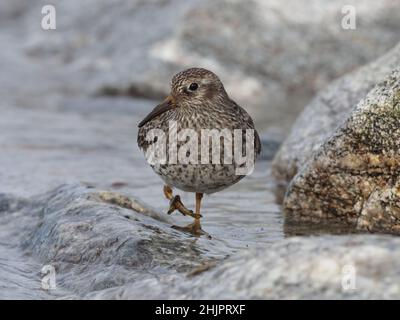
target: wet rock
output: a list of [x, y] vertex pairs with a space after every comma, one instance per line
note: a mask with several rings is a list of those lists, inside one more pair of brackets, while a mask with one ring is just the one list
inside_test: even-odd
[[187, 273], [208, 262], [224, 258], [224, 254], [213, 249], [209, 240], [195, 238], [171, 228], [172, 219], [140, 204], [137, 200], [119, 194], [96, 190], [79, 185], [64, 185], [42, 196], [41, 200], [29, 205], [30, 209], [34, 208], [38, 214], [37, 223], [31, 224], [29, 236], [25, 238], [23, 248], [44, 265], [54, 266], [57, 276], [57, 283], [62, 289], [80, 297], [92, 292], [120, 286], [140, 280], [147, 279], [158, 282], [160, 277], [184, 278]]
[[107, 291], [90, 293], [89, 298], [116, 297], [126, 299], [172, 298], [177, 299], [337, 299], [398, 299], [400, 295], [400, 274], [399, 270], [400, 264], [399, 252], [400, 239], [389, 236], [358, 235], [338, 237], [332, 236], [304, 238], [291, 238], [280, 241], [268, 247], [261, 247], [236, 254], [218, 265], [191, 278], [179, 279], [167, 278], [163, 281], [157, 282], [144, 279], [120, 288], [113, 288]]
[[[400, 239], [391, 237], [375, 237], [363, 235], [350, 237], [291, 238], [277, 243], [268, 248], [255, 250], [238, 254], [219, 266], [193, 280], [192, 287], [197, 289], [181, 295], [186, 298], [237, 299], [351, 299], [357, 298], [374, 299], [398, 299], [400, 295], [400, 288], [398, 284], [400, 277], [398, 251]], [[218, 286], [210, 286], [214, 282], [218, 282]], [[217, 281], [224, 278], [223, 282]]]
[[400, 233], [400, 208], [398, 178], [400, 171], [400, 124], [400, 70], [396, 69], [376, 86], [356, 107], [350, 114], [347, 120], [337, 128], [294, 178], [290, 184], [284, 202], [286, 216], [291, 219], [319, 223], [326, 223], [333, 222], [351, 226], [356, 229]]
[[273, 173], [278, 182], [282, 184], [284, 193], [287, 185], [305, 163], [310, 159], [314, 152], [320, 148], [325, 139], [331, 136], [336, 128], [347, 119], [351, 111], [362, 98], [391, 71], [400, 64], [400, 43], [394, 49], [375, 61], [335, 81], [320, 92], [304, 110], [294, 124], [289, 135], [281, 147], [274, 159], [272, 164], [273, 168]]

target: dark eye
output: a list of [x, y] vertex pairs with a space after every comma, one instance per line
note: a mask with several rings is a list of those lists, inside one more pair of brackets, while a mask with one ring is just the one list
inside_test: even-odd
[[192, 91], [196, 91], [198, 88], [198, 84], [196, 83], [191, 83], [189, 87], [189, 90]]

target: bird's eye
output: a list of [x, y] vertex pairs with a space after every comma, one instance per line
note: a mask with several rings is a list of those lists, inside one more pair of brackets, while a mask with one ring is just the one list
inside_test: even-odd
[[192, 91], [196, 91], [198, 88], [198, 84], [196, 83], [191, 83], [189, 87], [189, 90]]

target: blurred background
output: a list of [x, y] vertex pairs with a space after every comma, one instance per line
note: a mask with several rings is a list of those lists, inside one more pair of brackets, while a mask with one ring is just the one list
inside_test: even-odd
[[[296, 117], [318, 91], [334, 79], [361, 66], [385, 53], [400, 41], [400, 2], [395, 0], [250, 0], [246, 1], [232, 0], [204, 1], [198, 0], [63, 0], [57, 1], [23, 0], [0, 0], [0, 193], [33, 198], [65, 183], [77, 183], [120, 192], [133, 196], [163, 213], [168, 205], [162, 194], [162, 182], [151, 170], [136, 144], [137, 124], [169, 91], [170, 80], [175, 73], [189, 67], [205, 67], [219, 75], [230, 96], [251, 114], [262, 137], [264, 152], [253, 174], [231, 188], [204, 199], [204, 228], [218, 239], [205, 245], [207, 253], [225, 255], [258, 242], [272, 242], [285, 236], [280, 208], [274, 197], [274, 182], [271, 177], [270, 161], [279, 145], [287, 135]], [[12, 271], [21, 264], [17, 249], [18, 221], [9, 220], [0, 224], [0, 252], [9, 259], [1, 262], [7, 271], [0, 272], [0, 283], [20, 283]], [[43, 17], [42, 7], [50, 4], [56, 8], [56, 30], [44, 30], [41, 25]], [[343, 29], [344, 5], [354, 6], [355, 12], [355, 29]], [[193, 195], [183, 194], [183, 200], [190, 207], [193, 203]], [[185, 218], [174, 216], [178, 223], [185, 224]], [[23, 269], [19, 275], [27, 281]]]
[[[290, 0], [284, 2], [276, 0], [253, 0], [247, 1], [225, 0], [211, 1], [189, 0], [82, 0], [57, 1], [19, 0], [9, 1], [1, 0], [0, 4], [1, 42], [1, 103], [40, 109], [60, 107], [63, 100], [97, 96], [130, 97], [135, 109], [135, 98], [160, 100], [168, 93], [170, 80], [173, 74], [187, 67], [200, 66], [213, 70], [221, 77], [231, 96], [252, 113], [260, 130], [283, 137], [297, 114], [317, 91], [335, 78], [385, 53], [399, 41], [400, 21], [398, 17], [399, 2], [391, 0], [369, 1]], [[50, 3], [56, 8], [56, 30], [41, 29], [42, 7]], [[344, 5], [354, 6], [356, 15], [356, 29], [345, 30], [342, 26]], [[283, 127], [282, 131], [274, 127]]]

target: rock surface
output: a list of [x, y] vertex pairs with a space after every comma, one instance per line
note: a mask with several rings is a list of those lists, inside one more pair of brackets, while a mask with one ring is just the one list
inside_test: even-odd
[[400, 65], [400, 44], [399, 44], [389, 52], [375, 61], [340, 78], [322, 90], [302, 112], [294, 124], [289, 135], [284, 142], [275, 157], [272, 164], [273, 168], [273, 173], [279, 183], [286, 187], [287, 185], [301, 168], [312, 156], [314, 152], [320, 148], [324, 141], [332, 135], [335, 129], [347, 119], [350, 113], [356, 106], [359, 101], [367, 95], [367, 93], [396, 67]]
[[294, 178], [290, 184], [284, 202], [284, 206], [287, 217], [294, 220], [320, 223], [335, 222], [352, 226], [357, 229], [400, 233], [400, 194], [398, 182], [400, 163], [400, 70], [396, 69], [376, 86], [357, 106], [351, 113], [346, 121], [338, 127]]
[[227, 258], [218, 245], [208, 246], [208, 239], [196, 239], [171, 229], [166, 217], [132, 199], [115, 193], [103, 192], [80, 185], [65, 185], [34, 199], [18, 199], [2, 194], [0, 210], [1, 216], [10, 215], [10, 219], [20, 219], [22, 225], [18, 231], [22, 238], [25, 255], [31, 256], [35, 265], [52, 265], [56, 271], [57, 288], [47, 292], [35, 285], [31, 292], [25, 289], [25, 299], [31, 297], [46, 299], [53, 297], [68, 299], [86, 298], [93, 299], [338, 299], [398, 299], [400, 295], [400, 260], [399, 256], [400, 239], [389, 236], [356, 235], [352, 236], [330, 236], [303, 238], [296, 237], [278, 241], [273, 245], [252, 247]]
[[[361, 235], [361, 236], [294, 238], [284, 240], [272, 245], [268, 248], [259, 248], [236, 255], [209, 272], [195, 278], [186, 288], [195, 288], [195, 290], [188, 290], [180, 289], [176, 297], [200, 299], [207, 297], [213, 299], [388, 299], [396, 299], [400, 298], [399, 273], [400, 261], [398, 254], [400, 239], [387, 236], [375, 236]], [[212, 287], [211, 283], [219, 283]]]
[[55, 269], [59, 286], [77, 296], [82, 297], [89, 293], [103, 290], [112, 287], [116, 287], [139, 280], [150, 279], [157, 282], [159, 277], [182, 277], [188, 272], [205, 263], [225, 257], [218, 250], [210, 251], [210, 247], [203, 247], [208, 239], [195, 239], [171, 228], [172, 219], [144, 206], [135, 200], [116, 193], [102, 192], [79, 185], [64, 185], [42, 196], [41, 200], [27, 206], [36, 209], [38, 222], [33, 225], [24, 242], [24, 248], [45, 265], [52, 265]]

